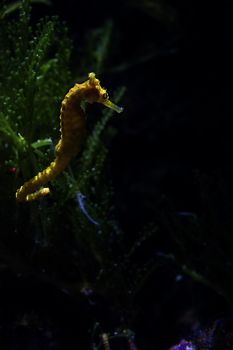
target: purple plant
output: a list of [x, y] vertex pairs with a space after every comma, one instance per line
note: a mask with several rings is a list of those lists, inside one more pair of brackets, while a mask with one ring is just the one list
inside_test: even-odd
[[171, 347], [170, 350], [196, 350], [196, 347], [190, 342], [185, 340], [181, 340], [180, 343]]

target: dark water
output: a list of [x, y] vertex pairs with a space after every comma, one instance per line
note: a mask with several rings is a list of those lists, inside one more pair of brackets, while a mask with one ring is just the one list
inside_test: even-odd
[[[114, 139], [107, 136], [105, 141], [109, 151], [107, 173], [114, 189], [114, 215], [123, 234], [119, 242], [109, 228], [108, 248], [110, 252], [105, 271], [101, 271], [96, 289], [82, 276], [90, 276], [91, 282], [96, 274], [96, 262], [83, 247], [73, 249], [71, 235], [64, 216], [58, 228], [52, 230], [57, 236], [47, 250], [47, 237], [35, 241], [36, 231], [30, 236], [35, 216], [27, 214], [27, 209], [16, 210], [12, 199], [6, 204], [10, 210], [4, 210], [2, 241], [0, 245], [0, 345], [2, 349], [110, 349], [156, 349], [167, 350], [184, 339], [191, 343], [180, 345], [174, 350], [233, 349], [232, 291], [233, 213], [233, 173], [232, 158], [233, 142], [231, 125], [232, 109], [232, 5], [225, 11], [225, 43], [221, 40], [223, 32], [221, 16], [223, 5], [207, 5], [200, 2], [170, 1], [92, 1], [86, 2], [66, 0], [54, 3], [50, 6], [34, 4], [32, 10], [32, 25], [45, 15], [57, 15], [66, 22], [74, 47], [71, 59], [71, 68], [76, 75], [87, 36], [109, 20], [114, 24], [107, 62], [100, 77], [111, 93], [117, 86], [126, 86], [126, 91], [120, 103], [124, 108], [124, 114], [110, 120]], [[91, 222], [89, 230], [97, 235], [93, 238], [94, 254], [98, 246], [98, 231]], [[52, 200], [43, 210], [45, 215], [54, 206]], [[26, 237], [23, 244], [20, 235], [23, 231]], [[17, 214], [17, 229], [12, 219]], [[102, 337], [106, 332], [109, 343]], [[106, 252], [99, 249], [103, 259]], [[68, 202], [70, 209], [72, 218], [72, 203]], [[89, 263], [84, 265], [85, 256]], [[78, 270], [76, 262], [81, 264]]]

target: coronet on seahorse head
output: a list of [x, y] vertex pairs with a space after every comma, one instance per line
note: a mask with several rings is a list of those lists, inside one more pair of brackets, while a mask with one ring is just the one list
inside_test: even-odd
[[91, 72], [90, 74], [89, 72], [89, 79], [85, 82], [86, 84], [86, 88], [84, 93], [84, 97], [86, 101], [90, 103], [97, 102], [102, 104], [111, 109], [119, 113], [123, 112], [123, 108], [116, 105], [112, 102], [109, 99], [108, 93], [107, 92], [105, 88], [101, 87], [99, 79], [96, 78], [95, 73]]

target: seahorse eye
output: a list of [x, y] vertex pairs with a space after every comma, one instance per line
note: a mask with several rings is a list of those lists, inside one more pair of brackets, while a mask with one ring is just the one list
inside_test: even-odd
[[102, 95], [103, 99], [108, 99], [109, 98], [108, 93], [105, 93]]

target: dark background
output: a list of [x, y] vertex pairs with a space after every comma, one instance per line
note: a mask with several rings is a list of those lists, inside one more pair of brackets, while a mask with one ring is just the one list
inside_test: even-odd
[[214, 3], [210, 6], [197, 1], [164, 1], [159, 1], [54, 1], [50, 8], [40, 5], [34, 6], [34, 12], [39, 16], [44, 12], [51, 14], [58, 14], [67, 24], [74, 42], [74, 48], [72, 66], [79, 65], [82, 45], [92, 29], [102, 26], [109, 18], [114, 22], [113, 37], [105, 74], [101, 77], [106, 85], [110, 86], [126, 85], [127, 91], [122, 103], [125, 108], [124, 115], [120, 116], [116, 124], [118, 132], [111, 149], [111, 169], [118, 203], [117, 207], [123, 224], [131, 228], [140, 226], [153, 219], [156, 209], [155, 203], [163, 196], [169, 197], [170, 204], [178, 211], [188, 211], [199, 212], [200, 206], [196, 185], [198, 173], [210, 175], [219, 171], [229, 177], [232, 170], [231, 162], [232, 138], [230, 125], [231, 103], [230, 66], [232, 51], [230, 35], [232, 28], [230, 7], [226, 12], [226, 42], [228, 51], [226, 56], [222, 40], [223, 28], [218, 7]]
[[[224, 27], [222, 21], [222, 4], [214, 5], [196, 1], [52, 1], [51, 6], [34, 4], [32, 8], [32, 21], [36, 23], [42, 15], [58, 15], [60, 19], [65, 21], [74, 44], [71, 65], [74, 73], [81, 62], [82, 51], [86, 38], [92, 30], [103, 25], [109, 19], [113, 21], [113, 36], [108, 59], [101, 78], [110, 93], [118, 86], [124, 85], [127, 89], [121, 103], [124, 113], [111, 122], [117, 133], [112, 142], [108, 145], [110, 152], [108, 161], [109, 173], [114, 189], [115, 213], [128, 241], [132, 241], [148, 225], [158, 225], [159, 232], [151, 248], [157, 255], [169, 252], [179, 255], [174, 236], [185, 228], [187, 218], [199, 218], [200, 232], [198, 244], [184, 242], [184, 256], [180, 256], [181, 266], [186, 261], [198, 271], [205, 272], [214, 283], [201, 283], [192, 276], [189, 280], [176, 265], [162, 267], [150, 280], [136, 301], [139, 311], [133, 323], [140, 349], [166, 349], [183, 337], [195, 339], [200, 329], [212, 330], [215, 320], [221, 320], [215, 343], [210, 341], [206, 332], [196, 349], [231, 349], [231, 343], [226, 344], [226, 334], [232, 334], [231, 306], [226, 297], [232, 293], [232, 284], [223, 273], [225, 266], [219, 258], [224, 255], [227, 265], [232, 266], [232, 253], [221, 238], [224, 232], [231, 232], [233, 207], [232, 194], [232, 155], [233, 143], [231, 122], [232, 114], [232, 74], [231, 70], [233, 49], [232, 42], [232, 7], [226, 8]], [[27, 324], [43, 324], [44, 329], [33, 335], [29, 328], [13, 333], [12, 350], [17, 342], [24, 344], [23, 338], [32, 339], [31, 343], [27, 340], [28, 348], [42, 348], [48, 342], [50, 329], [58, 343], [68, 345], [68, 349], [78, 348], [81, 333], [85, 333], [89, 323], [88, 307], [57, 291], [49, 288], [46, 280], [44, 286], [35, 281], [21, 280], [16, 286], [19, 299], [30, 309], [35, 307], [35, 298], [38, 298], [36, 310], [40, 313], [41, 321], [35, 320], [36, 316], [29, 312]], [[106, 305], [106, 300], [97, 302], [99, 309], [94, 311], [107, 324], [112, 322], [112, 330], [117, 322], [117, 316], [111, 314], [111, 305]], [[4, 287], [1, 296], [10, 300], [14, 300], [14, 292], [4, 294]], [[79, 336], [75, 333], [77, 312], [79, 312], [77, 322], [80, 326]], [[222, 254], [216, 255], [212, 247], [218, 247]], [[176, 216], [181, 218], [181, 223], [173, 222]], [[217, 286], [225, 287], [223, 292]], [[6, 337], [9, 345], [10, 334]], [[187, 231], [191, 227], [187, 221]], [[225, 325], [227, 317], [230, 325]], [[222, 41], [224, 29], [225, 42]], [[143, 259], [143, 254], [137, 259]]]

